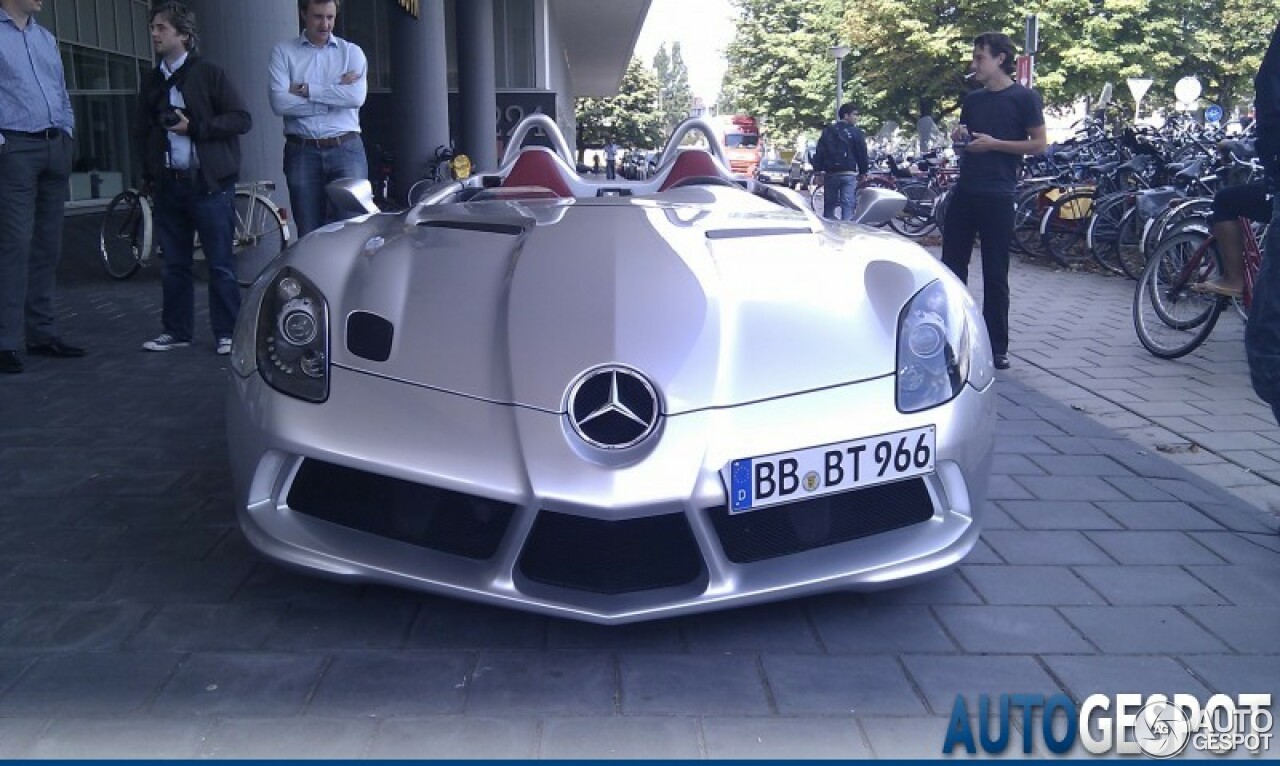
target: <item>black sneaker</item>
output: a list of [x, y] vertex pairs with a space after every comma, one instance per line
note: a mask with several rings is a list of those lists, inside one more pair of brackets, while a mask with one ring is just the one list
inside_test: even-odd
[[1010, 362], [1008, 356], [1005, 354], [995, 354], [993, 360], [995, 369], [1000, 370], [1005, 370], [1010, 368]]

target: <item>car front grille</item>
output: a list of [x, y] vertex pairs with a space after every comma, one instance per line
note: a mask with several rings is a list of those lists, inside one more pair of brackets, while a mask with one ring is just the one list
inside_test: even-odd
[[519, 570], [531, 581], [560, 587], [605, 594], [618, 594], [684, 585], [706, 579], [706, 569], [685, 514], [673, 514], [618, 521], [599, 520], [543, 510], [539, 513], [520, 557]]
[[425, 548], [472, 559], [487, 559], [494, 555], [514, 513], [514, 505], [412, 482], [383, 476], [307, 458], [300, 467], [289, 491], [287, 503], [296, 512], [356, 530]]
[[916, 478], [730, 515], [726, 505], [710, 509], [709, 514], [727, 556], [733, 563], [748, 563], [806, 551], [898, 529], [926, 521], [934, 515], [934, 508], [924, 480]]

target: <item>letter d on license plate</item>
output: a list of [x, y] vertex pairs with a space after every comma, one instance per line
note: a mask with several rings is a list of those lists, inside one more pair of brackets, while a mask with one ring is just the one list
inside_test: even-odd
[[783, 503], [793, 502], [931, 473], [935, 470], [935, 426], [925, 427], [794, 451], [733, 460], [721, 473], [729, 492], [730, 514], [741, 513]]

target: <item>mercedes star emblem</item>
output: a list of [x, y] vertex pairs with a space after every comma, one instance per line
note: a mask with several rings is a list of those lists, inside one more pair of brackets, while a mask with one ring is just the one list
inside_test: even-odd
[[652, 434], [657, 425], [659, 409], [657, 392], [647, 379], [635, 371], [625, 367], [612, 365], [590, 370], [578, 379], [569, 392], [568, 401], [568, 415], [575, 432], [585, 441], [595, 447], [610, 450], [622, 449], [636, 445]]

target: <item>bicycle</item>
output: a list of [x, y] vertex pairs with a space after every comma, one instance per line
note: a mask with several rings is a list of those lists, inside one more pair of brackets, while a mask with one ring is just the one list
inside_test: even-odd
[[471, 174], [471, 160], [466, 154], [456, 154], [452, 148], [442, 145], [435, 148], [434, 159], [428, 165], [426, 175], [411, 186], [407, 196], [408, 207], [414, 207], [427, 196], [430, 189], [439, 184], [466, 178]]
[[[1194, 285], [1212, 279], [1221, 273], [1221, 257], [1214, 237], [1206, 228], [1188, 227], [1165, 239], [1149, 260], [1135, 290], [1132, 312], [1135, 330], [1142, 345], [1155, 356], [1168, 359], [1184, 356], [1200, 346], [1213, 330], [1223, 309], [1238, 299], [1196, 291]], [[1254, 283], [1261, 265], [1262, 251], [1252, 224], [1247, 218], [1239, 218], [1244, 235], [1244, 291], [1237, 304], [1245, 318], [1252, 300]]]
[[[235, 218], [233, 248], [238, 282], [244, 286], [251, 285], [258, 275], [291, 241], [285, 210], [277, 206], [270, 197], [276, 186], [273, 181], [255, 181], [236, 185], [233, 203]], [[117, 280], [130, 278], [149, 262], [159, 249], [154, 240], [152, 202], [149, 194], [132, 187], [116, 195], [109, 203], [100, 228], [100, 255], [108, 275]], [[196, 257], [202, 258], [197, 238]]]

